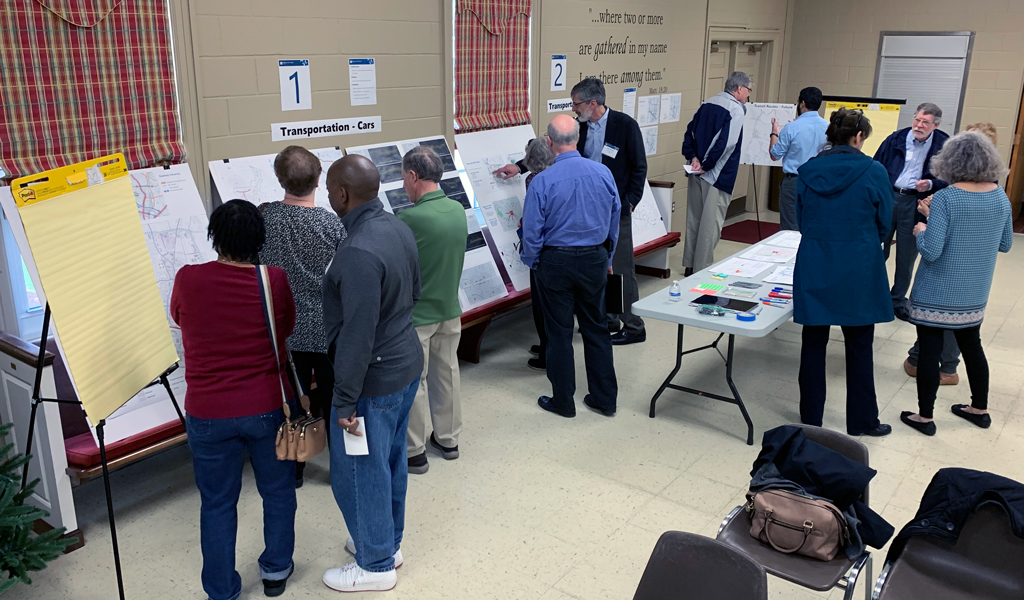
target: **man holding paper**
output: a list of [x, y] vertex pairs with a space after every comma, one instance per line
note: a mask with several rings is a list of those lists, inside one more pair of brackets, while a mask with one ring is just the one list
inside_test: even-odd
[[355, 562], [326, 571], [322, 579], [329, 588], [345, 592], [392, 590], [397, 581], [395, 569], [403, 563], [400, 548], [403, 534], [408, 473], [406, 438], [409, 418], [423, 365], [423, 351], [412, 321], [413, 305], [419, 300], [421, 289], [416, 241], [411, 230], [396, 217], [385, 212], [378, 196], [380, 181], [378, 170], [368, 158], [353, 154], [333, 162], [326, 180], [329, 201], [350, 235], [340, 243], [324, 277], [323, 302], [328, 351], [335, 373], [331, 427], [331, 486], [350, 533], [345, 549], [355, 555]]

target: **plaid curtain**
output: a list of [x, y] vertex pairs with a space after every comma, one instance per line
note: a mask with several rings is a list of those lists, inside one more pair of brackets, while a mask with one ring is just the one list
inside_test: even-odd
[[0, 11], [0, 162], [8, 180], [116, 152], [123, 152], [131, 169], [184, 161], [185, 153], [177, 111], [171, 35], [167, 0], [1, 0], [5, 6]]
[[455, 126], [461, 133], [530, 123], [529, 102], [530, 0], [458, 0], [456, 5], [455, 28]]

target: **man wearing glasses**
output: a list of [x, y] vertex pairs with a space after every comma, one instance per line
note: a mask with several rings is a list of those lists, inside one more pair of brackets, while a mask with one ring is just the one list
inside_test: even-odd
[[686, 228], [683, 264], [685, 277], [706, 268], [714, 262], [714, 251], [720, 238], [728, 206], [731, 200], [739, 165], [742, 132], [747, 102], [752, 91], [753, 80], [745, 73], [736, 71], [730, 74], [726, 82], [724, 91], [706, 100], [694, 115], [686, 130], [681, 151], [688, 162], [688, 183]]

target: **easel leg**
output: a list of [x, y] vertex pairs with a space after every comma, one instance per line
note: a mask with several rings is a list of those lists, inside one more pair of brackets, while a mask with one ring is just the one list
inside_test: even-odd
[[756, 165], [751, 164], [751, 172], [752, 182], [754, 190], [755, 211], [758, 233], [758, 240], [760, 241], [763, 239], [761, 231], [759, 213], [759, 200], [757, 192], [756, 179]]
[[182, 424], [185, 425], [186, 421], [169, 383], [169, 381], [166, 373], [160, 376], [161, 382], [166, 390]]
[[[26, 457], [30, 456], [34, 433], [37, 411], [41, 396], [41, 385], [43, 370], [45, 366], [46, 345], [51, 314], [48, 302], [45, 307], [40, 340], [40, 350], [37, 360], [33, 391], [31, 399], [32, 404], [28, 432], [24, 453]], [[22, 490], [27, 486], [30, 461], [23, 466]]]
[[101, 420], [96, 428], [99, 445], [106, 497], [108, 516], [111, 531], [114, 560], [120, 600], [124, 600], [125, 596], [116, 530], [115, 520], [105, 448], [104, 435], [105, 420]]
[[683, 325], [679, 324], [677, 334], [677, 343], [676, 362], [675, 366], [657, 392], [653, 397], [651, 401], [649, 416], [651, 418], [655, 418], [655, 412], [656, 402], [678, 372], [681, 366], [683, 351]]

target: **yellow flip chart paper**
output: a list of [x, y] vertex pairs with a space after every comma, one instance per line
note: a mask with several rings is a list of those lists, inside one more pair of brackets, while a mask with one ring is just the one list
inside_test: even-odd
[[178, 360], [142, 230], [129, 177], [122, 176], [21, 207], [19, 212], [66, 359], [86, 414], [94, 426], [111, 414]]
[[839, 101], [826, 101], [824, 118], [828, 119], [832, 112], [840, 108], [855, 109], [861, 109], [870, 122], [872, 129], [872, 135], [865, 141], [862, 151], [865, 155], [872, 157], [885, 139], [891, 134], [898, 130], [898, 125], [901, 105], [897, 104]]

